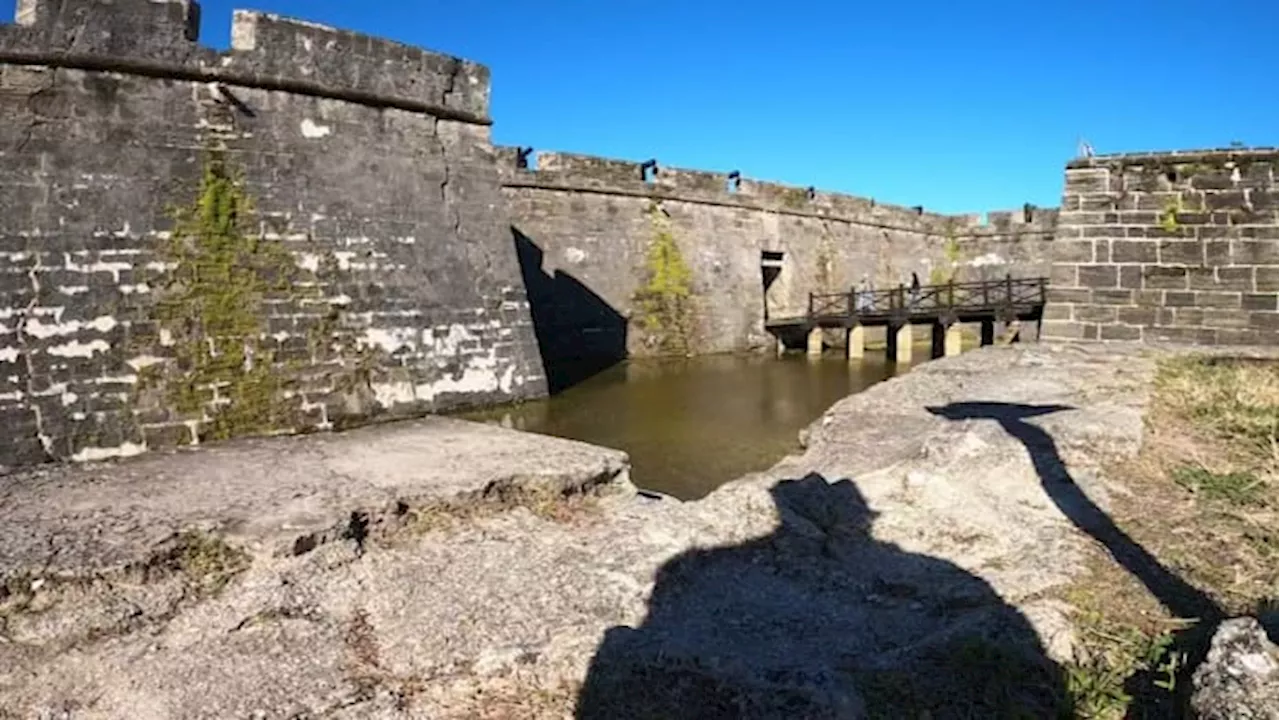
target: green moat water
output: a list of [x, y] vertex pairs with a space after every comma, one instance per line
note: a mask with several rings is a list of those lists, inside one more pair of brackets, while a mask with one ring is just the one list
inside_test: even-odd
[[700, 498], [722, 483], [749, 472], [766, 469], [798, 447], [798, 433], [836, 401], [895, 374], [898, 368], [884, 361], [881, 353], [869, 353], [868, 359], [852, 364], [835, 355], [812, 360], [804, 356], [714, 356], [669, 360], [632, 360], [616, 365], [549, 399], [466, 413], [462, 417], [624, 450], [631, 456], [633, 481], [640, 487], [687, 499]]

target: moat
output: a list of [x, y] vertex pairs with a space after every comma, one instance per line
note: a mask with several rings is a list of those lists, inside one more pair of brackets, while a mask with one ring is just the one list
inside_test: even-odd
[[722, 483], [746, 473], [766, 469], [790, 452], [799, 449], [798, 432], [840, 399], [894, 375], [900, 368], [878, 356], [850, 364], [837, 354], [813, 360], [801, 355], [783, 357], [727, 355], [668, 360], [632, 360], [616, 365], [551, 398], [519, 405], [469, 412], [461, 417], [623, 450], [631, 456], [633, 481], [640, 487], [685, 499], [698, 499]]

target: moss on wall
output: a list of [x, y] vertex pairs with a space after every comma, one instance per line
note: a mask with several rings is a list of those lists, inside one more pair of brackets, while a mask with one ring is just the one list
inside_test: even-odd
[[1167, 200], [1159, 217], [1158, 223], [1161, 228], [1167, 232], [1174, 232], [1180, 225], [1176, 214], [1184, 210], [1181, 196], [1175, 196]]
[[[241, 177], [220, 150], [206, 150], [195, 200], [171, 209], [175, 228], [156, 251], [167, 268], [156, 280], [156, 303], [152, 314], [159, 334], [155, 340], [167, 361], [145, 368], [138, 387], [184, 421], [197, 421], [199, 439], [223, 439], [236, 436], [295, 431], [306, 425], [302, 407], [303, 373], [313, 383], [322, 367], [331, 388], [356, 385], [373, 360], [343, 325], [341, 308], [323, 303], [319, 272], [303, 271], [282, 243], [255, 235], [255, 207]], [[275, 307], [297, 314], [308, 301], [321, 306], [286, 357], [283, 348], [290, 339], [270, 335], [268, 318]], [[336, 264], [330, 254], [322, 265]]]
[[828, 223], [824, 221], [821, 224], [821, 232], [818, 243], [815, 262], [814, 291], [821, 293], [832, 293], [837, 291], [834, 286], [835, 278], [835, 266], [833, 240]]
[[681, 252], [665, 215], [657, 203], [651, 203], [647, 211], [653, 230], [653, 237], [649, 244], [646, 255], [644, 284], [636, 291], [633, 301], [637, 311], [639, 324], [660, 354], [688, 355], [693, 349], [695, 313], [692, 285], [693, 272]]
[[799, 209], [804, 207], [809, 201], [809, 195], [807, 189], [801, 188], [788, 188], [781, 193], [781, 201], [784, 206], [791, 209]]
[[929, 285], [942, 285], [956, 280], [960, 264], [964, 261], [964, 253], [958, 238], [954, 223], [948, 222], [945, 231], [943, 246], [943, 262], [930, 268]]

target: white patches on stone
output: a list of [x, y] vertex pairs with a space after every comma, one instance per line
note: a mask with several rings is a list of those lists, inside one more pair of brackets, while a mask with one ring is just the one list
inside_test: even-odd
[[[233, 50], [249, 51], [256, 49], [256, 36], [257, 22], [259, 14], [251, 11], [235, 10], [233, 16], [231, 39], [231, 46]], [[232, 58], [228, 56], [223, 58], [224, 64], [230, 62]]]
[[88, 342], [81, 342], [77, 340], [73, 340], [65, 344], [51, 347], [47, 349], [48, 354], [60, 357], [79, 357], [88, 358], [99, 352], [107, 352], [111, 346], [104, 340], [96, 339]]
[[318, 271], [320, 264], [320, 255], [313, 253], [298, 253], [295, 260], [299, 268], [312, 272]]
[[120, 272], [132, 269], [133, 264], [129, 262], [107, 262], [101, 261], [83, 264], [78, 264], [72, 260], [72, 253], [64, 253], [64, 269], [75, 272], [85, 273], [102, 272], [110, 272], [117, 283], [120, 281]]
[[169, 272], [177, 267], [177, 263], [170, 263], [159, 261], [151, 261], [146, 264], [146, 269], [155, 272]]
[[159, 341], [161, 346], [170, 347], [174, 345], [174, 341], [171, 330], [162, 327], [159, 332]]
[[500, 380], [496, 372], [491, 368], [467, 367], [460, 377], [447, 376], [431, 383], [418, 384], [414, 388], [415, 394], [418, 400], [430, 403], [434, 401], [438, 396], [450, 393], [465, 394], [493, 392], [499, 388]]
[[[493, 321], [470, 326], [455, 324], [421, 331], [421, 355], [432, 358], [441, 370], [449, 369], [443, 376], [431, 382], [413, 384], [409, 382], [373, 383], [372, 388], [377, 402], [384, 407], [413, 403], [432, 403], [442, 395], [510, 392], [517, 381], [515, 364], [510, 364], [500, 373], [496, 349], [479, 350], [480, 342], [486, 331], [501, 327], [501, 322]], [[412, 345], [407, 339], [408, 334], [419, 332], [414, 328], [366, 330], [365, 342], [389, 349]], [[452, 361], [461, 363], [463, 369], [459, 372], [450, 367]]]
[[333, 425], [328, 416], [327, 407], [323, 402], [313, 402], [307, 401], [305, 397], [300, 405], [300, 410], [305, 413], [314, 410], [319, 410], [321, 417], [320, 421], [314, 424], [314, 428], [323, 431], [328, 431], [333, 429]]
[[348, 251], [336, 251], [333, 254], [340, 270], [351, 270], [351, 260], [356, 257], [357, 253]]
[[112, 447], [85, 447], [70, 456], [71, 461], [84, 462], [115, 458], [129, 457], [139, 455], [147, 451], [146, 443], [139, 444], [126, 442], [118, 446]]
[[415, 341], [418, 331], [412, 328], [392, 328], [388, 329], [376, 328], [367, 328], [360, 341], [363, 346], [375, 346], [389, 353], [393, 353], [403, 347], [413, 349], [417, 346]]
[[164, 361], [164, 358], [151, 355], [140, 355], [126, 360], [126, 364], [136, 371], [140, 371], [146, 368]]
[[349, 305], [353, 300], [349, 295], [342, 294], [328, 298], [327, 302], [332, 305], [343, 306]]
[[84, 293], [89, 290], [88, 286], [82, 285], [78, 285], [76, 286], [61, 286], [55, 289], [62, 294], [72, 296]]
[[[33, 25], [37, 22], [38, 14], [41, 9], [39, 0], [19, 0], [16, 4], [15, 17], [14, 21], [16, 25], [25, 26], [29, 26]], [[39, 588], [32, 587], [33, 591]]]
[[393, 241], [400, 244], [411, 245], [416, 243], [416, 237], [412, 236], [406, 236], [402, 237], [392, 237]]
[[309, 118], [304, 118], [300, 124], [300, 129], [303, 136], [309, 139], [316, 139], [331, 135], [331, 126], [323, 125], [318, 124]]
[[967, 264], [973, 267], [978, 267], [996, 265], [1002, 265], [1007, 264], [1007, 261], [996, 253], [987, 253], [987, 254], [976, 257]]
[[569, 247], [564, 250], [564, 255], [565, 259], [568, 263], [576, 265], [581, 263], [586, 259], [587, 255], [585, 251], [575, 247]]
[[78, 394], [68, 391], [63, 393], [62, 394], [61, 399], [64, 407], [74, 404], [79, 398]]
[[86, 330], [94, 330], [100, 332], [109, 332], [119, 324], [113, 316], [100, 316], [88, 322], [74, 321], [47, 323], [41, 321], [37, 316], [28, 320], [24, 327], [24, 332], [28, 335], [41, 339], [57, 336], [71, 335]]
[[266, 230], [265, 220], [260, 226], [259, 234], [262, 239], [270, 241], [300, 242], [307, 241], [310, 236], [306, 233], [282, 233]]
[[408, 382], [396, 382], [392, 383], [373, 383], [371, 387], [374, 393], [375, 400], [381, 407], [391, 407], [404, 404], [411, 404], [416, 400], [414, 385]]
[[7, 401], [21, 401], [24, 397], [24, 393], [17, 391], [6, 393], [0, 393], [0, 402]]
[[62, 395], [64, 393], [68, 392], [68, 383], [64, 382], [52, 384], [42, 391], [34, 391], [30, 394], [35, 397], [49, 397]]
[[122, 294], [128, 295], [133, 294], [145, 294], [150, 292], [150, 287], [145, 283], [140, 283], [138, 284], [130, 284], [120, 285], [118, 288]]

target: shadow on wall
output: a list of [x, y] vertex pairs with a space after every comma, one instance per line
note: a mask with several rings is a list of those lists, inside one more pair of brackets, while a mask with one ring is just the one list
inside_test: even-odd
[[781, 519], [776, 532], [740, 545], [690, 551], [668, 562], [658, 573], [646, 620], [639, 628], [611, 627], [595, 654], [578, 702], [577, 719], [665, 718], [807, 718], [861, 717], [879, 711], [890, 717], [1055, 717], [1067, 711], [1062, 671], [1046, 656], [1030, 623], [982, 580], [952, 564], [871, 539], [869, 532], [875, 516], [854, 484], [848, 478], [832, 483], [814, 472], [800, 479], [781, 481], [770, 490]]
[[544, 251], [517, 228], [513, 226], [512, 233], [528, 298], [537, 341], [547, 377], [549, 393], [556, 394], [626, 359], [627, 319], [577, 279], [558, 270], [552, 276], [542, 270]]

